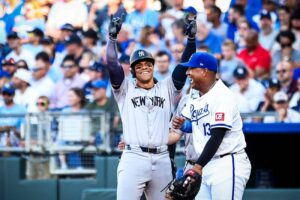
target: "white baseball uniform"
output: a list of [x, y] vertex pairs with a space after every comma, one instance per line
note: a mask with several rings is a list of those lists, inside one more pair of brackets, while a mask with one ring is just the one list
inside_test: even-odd
[[[171, 165], [167, 146], [169, 130], [169, 123], [171, 116], [171, 111], [174, 109], [175, 103], [174, 99], [181, 94], [175, 87], [171, 77], [169, 77], [155, 84], [153, 88], [149, 89], [140, 88], [132, 81], [127, 78], [124, 79], [119, 89], [112, 89], [119, 108], [123, 125], [123, 130], [124, 140], [127, 145], [122, 155], [118, 168], [118, 177], [117, 200], [139, 200], [144, 191], [148, 200], [159, 200], [164, 199], [164, 192], [160, 192], [172, 179]], [[152, 148], [158, 148], [159, 152], [155, 154], [142, 151], [141, 147]]]
[[228, 129], [215, 155], [203, 169], [202, 180], [202, 185], [196, 199], [206, 200], [207, 199], [227, 200], [231, 199], [238, 200], [242, 199], [243, 194], [245, 187], [250, 175], [251, 165], [249, 160], [244, 150], [246, 146], [244, 135], [242, 129], [243, 123], [236, 103], [234, 98], [234, 94], [227, 88], [221, 80], [218, 80], [212, 88], [205, 94], [198, 98], [194, 99], [190, 98], [186, 106], [182, 111], [182, 115], [191, 120], [192, 124], [194, 145], [195, 149], [198, 154], [200, 155], [211, 135], [210, 131], [215, 128], [224, 128]]

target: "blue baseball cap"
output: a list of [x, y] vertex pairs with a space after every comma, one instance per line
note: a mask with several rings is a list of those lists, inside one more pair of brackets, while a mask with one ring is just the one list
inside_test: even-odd
[[104, 68], [104, 64], [100, 62], [94, 62], [93, 64], [89, 66], [89, 69], [93, 71], [99, 72], [103, 72], [105, 67]]
[[95, 80], [97, 81], [93, 81], [92, 84], [92, 88], [100, 89], [101, 88], [105, 88], [106, 90], [107, 86], [107, 82], [102, 80]]
[[14, 95], [15, 93], [15, 87], [10, 83], [6, 83], [2, 88], [1, 92], [4, 93], [6, 93], [10, 95]]
[[185, 12], [195, 14], [193, 15], [197, 15], [197, 11], [194, 7], [190, 6], [185, 9], [184, 10]]
[[189, 61], [184, 63], [180, 63], [180, 65], [184, 67], [199, 68], [206, 68], [211, 71], [216, 72], [217, 72], [218, 69], [218, 65], [217, 60], [214, 56], [208, 53], [204, 52], [197, 52], [193, 54], [192, 55]]
[[248, 70], [244, 67], [242, 66], [238, 66], [233, 72], [233, 76], [237, 79], [243, 79], [247, 77], [249, 73], [248, 74]]

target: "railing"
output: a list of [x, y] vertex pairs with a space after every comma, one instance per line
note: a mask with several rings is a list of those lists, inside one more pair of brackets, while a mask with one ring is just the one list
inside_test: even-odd
[[[20, 132], [20, 137], [17, 145], [4, 145], [0, 146], [0, 152], [20, 153], [29, 163], [34, 165], [40, 161], [45, 162], [45, 159], [48, 159], [51, 174], [57, 175], [64, 174], [94, 174], [95, 172], [93, 155], [102, 152], [109, 153], [113, 150], [111, 145], [114, 134], [113, 133], [110, 125], [111, 121], [111, 113], [107, 113], [100, 111], [93, 112], [78, 112], [74, 113], [60, 112], [53, 112], [22, 114], [19, 115], [15, 114], [0, 115], [0, 128], [1, 126], [1, 121], [14, 121], [18, 120], [22, 121], [21, 126], [16, 130], [3, 131], [1, 134], [2, 140], [5, 133], [8, 138], [14, 135], [14, 131]], [[6, 127], [11, 127], [6, 125]]]
[[[117, 144], [120, 139], [121, 130], [116, 134], [111, 125], [112, 119], [112, 114], [99, 111], [93, 112], [78, 112], [74, 113], [58, 112], [49, 112], [34, 114], [35, 113], [25, 114], [12, 114], [0, 115], [0, 128], [1, 126], [1, 119], [7, 120], [11, 118], [17, 118], [23, 120], [19, 128], [21, 139], [18, 146], [0, 146], [0, 153], [15, 153], [20, 154], [27, 160], [28, 168], [32, 168], [32, 165], [37, 165], [40, 163], [47, 163], [51, 175], [80, 175], [95, 174], [94, 159], [94, 154], [109, 153], [117, 151]], [[254, 119], [262, 119], [263, 117], [270, 116], [276, 118], [279, 116], [274, 112], [258, 112], [256, 113], [242, 113], [241, 116], [246, 121]], [[177, 145], [177, 152], [183, 152], [184, 146], [184, 142], [182, 139]], [[11, 130], [8, 134], [12, 134]]]

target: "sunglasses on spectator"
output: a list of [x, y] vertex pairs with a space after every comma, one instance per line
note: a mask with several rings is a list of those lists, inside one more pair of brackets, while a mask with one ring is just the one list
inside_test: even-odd
[[36, 104], [37, 106], [41, 106], [44, 107], [48, 105], [46, 102], [37, 102]]
[[281, 48], [290, 47], [293, 45], [289, 43], [287, 44], [280, 44]]
[[74, 67], [76, 65], [63, 65], [60, 67], [68, 69]]
[[176, 49], [171, 51], [173, 52], [171, 53], [182, 53], [183, 51], [184, 50]]
[[44, 69], [42, 68], [33, 68], [32, 70], [33, 72], [37, 72]]
[[287, 102], [288, 101], [281, 100], [274, 103], [279, 104], [286, 104]]
[[286, 73], [288, 71], [285, 69], [281, 70], [277, 70], [276, 72], [277, 74], [282, 73]]

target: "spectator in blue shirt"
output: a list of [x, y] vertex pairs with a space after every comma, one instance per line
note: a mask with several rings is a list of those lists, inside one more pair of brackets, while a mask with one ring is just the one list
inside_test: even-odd
[[204, 45], [208, 46], [209, 49], [211, 53], [212, 53], [217, 57], [221, 55], [221, 46], [223, 41], [222, 37], [217, 35], [210, 30], [205, 23], [201, 22], [198, 22], [197, 27], [198, 29], [196, 37], [196, 44], [198, 49], [200, 47], [198, 46]]
[[153, 28], [157, 27], [159, 22], [158, 19], [159, 15], [158, 12], [155, 11], [148, 8], [147, 7], [147, 0], [135, 0], [134, 2], [134, 6], [135, 10], [131, 13], [127, 15], [126, 19], [126, 23], [130, 24], [133, 28], [133, 32], [135, 36], [135, 38], [139, 38], [140, 36], [140, 29], [148, 25], [149, 26]]
[[[22, 125], [24, 119], [19, 117], [1, 117], [0, 120], [0, 146], [19, 146], [20, 138], [21, 137], [20, 133], [21, 123]], [[0, 114], [24, 114], [27, 112], [26, 111], [25, 107], [19, 105], [14, 103], [15, 88], [9, 83], [8, 83], [3, 86], [1, 93], [3, 97], [4, 104], [0, 109]]]

